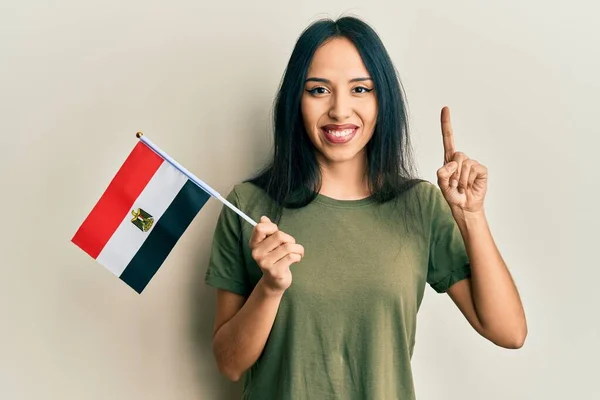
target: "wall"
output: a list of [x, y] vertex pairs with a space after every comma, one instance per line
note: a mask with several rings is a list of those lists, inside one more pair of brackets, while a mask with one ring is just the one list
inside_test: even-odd
[[380, 33], [400, 73], [408, 95], [413, 140], [422, 177], [434, 181], [443, 153], [439, 122], [441, 106], [450, 106], [458, 149], [489, 167], [490, 177], [487, 212], [494, 237], [518, 285], [528, 314], [530, 334], [521, 351], [501, 350], [478, 336], [447, 297], [428, 290], [421, 311], [413, 366], [419, 399], [590, 399], [600, 395], [595, 375], [599, 333], [596, 288], [600, 278], [595, 257], [598, 218], [593, 210], [598, 194], [598, 125], [592, 109], [598, 98], [600, 58], [592, 2], [573, 1], [562, 4], [509, 0], [493, 5], [475, 1], [381, 2], [306, 1], [302, 2], [94, 1], [29, 1], [0, 3], [0, 162], [2, 225], [0, 232], [0, 399], [239, 399], [241, 383], [232, 384], [218, 374], [210, 350], [215, 292], [202, 282], [212, 233], [221, 204], [212, 199], [199, 214], [143, 294], [137, 295], [69, 241], [135, 143], [138, 130], [222, 194], [261, 165], [270, 150], [270, 107], [295, 40], [307, 24], [320, 17], [354, 14], [364, 18]]

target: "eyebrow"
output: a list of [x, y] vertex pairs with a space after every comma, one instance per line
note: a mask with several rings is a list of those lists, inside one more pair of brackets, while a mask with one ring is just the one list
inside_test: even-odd
[[[324, 83], [331, 84], [331, 81], [327, 79], [323, 78], [313, 77], [309, 77], [311, 78], [306, 79], [305, 83], [308, 82], [320, 82]], [[372, 81], [372, 78], [368, 77], [360, 77], [358, 78], [354, 78], [348, 81], [351, 83], [355, 82], [368, 81]]]

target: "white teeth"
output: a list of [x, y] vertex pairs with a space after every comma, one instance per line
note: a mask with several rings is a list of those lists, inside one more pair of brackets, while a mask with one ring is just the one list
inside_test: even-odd
[[337, 131], [328, 130], [328, 133], [336, 137], [343, 137], [347, 136], [353, 132], [355, 130], [353, 129], [345, 129], [347, 130]]

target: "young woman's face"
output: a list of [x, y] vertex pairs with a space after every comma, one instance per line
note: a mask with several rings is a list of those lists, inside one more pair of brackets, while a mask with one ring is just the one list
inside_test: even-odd
[[356, 160], [364, 156], [365, 146], [373, 135], [377, 114], [377, 100], [374, 90], [374, 84], [354, 44], [346, 38], [337, 38], [326, 43], [316, 51], [309, 67], [301, 102], [301, 107], [305, 129], [312, 142], [318, 150], [317, 156], [320, 163], [329, 164]]

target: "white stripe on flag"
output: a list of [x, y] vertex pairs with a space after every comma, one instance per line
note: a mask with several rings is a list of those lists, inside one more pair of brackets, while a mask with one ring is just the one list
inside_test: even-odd
[[98, 256], [97, 261], [119, 277], [138, 251], [148, 236], [157, 224], [160, 218], [187, 181], [189, 179], [167, 162], [163, 162], [134, 203], [132, 210], [142, 209], [150, 214], [155, 219], [150, 231], [144, 232], [131, 222], [133, 216], [130, 210]]

